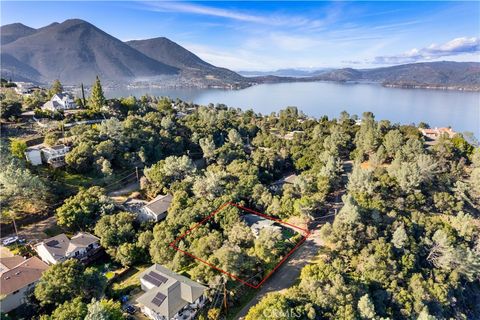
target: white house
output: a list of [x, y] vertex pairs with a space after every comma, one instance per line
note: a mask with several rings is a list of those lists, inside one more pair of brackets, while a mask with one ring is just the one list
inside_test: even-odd
[[40, 278], [42, 274], [49, 266], [37, 257], [33, 257], [28, 259], [18, 256], [13, 256], [11, 257], [4, 257], [0, 258], [0, 310], [2, 313], [6, 313], [17, 308], [26, 302], [26, 295], [33, 289], [35, 284]]
[[41, 149], [42, 149], [41, 146], [33, 146], [26, 149], [25, 154], [27, 161], [31, 163], [32, 165], [37, 166], [35, 165], [40, 165], [42, 164]]
[[35, 86], [33, 83], [29, 82], [15, 82], [16, 86], [15, 89], [16, 93], [20, 94], [21, 95], [28, 95], [32, 93], [35, 89], [38, 89], [38, 86]]
[[25, 154], [27, 160], [33, 165], [39, 165], [43, 163], [49, 164], [54, 167], [59, 167], [65, 165], [65, 155], [70, 151], [70, 147], [62, 144], [49, 147], [42, 144], [32, 146], [26, 149]]
[[57, 145], [50, 147], [46, 147], [41, 149], [42, 157], [44, 162], [49, 164], [53, 166], [54, 167], [59, 167], [64, 165], [65, 163], [65, 155], [69, 152], [70, 148], [68, 146], [61, 144], [63, 145]]
[[139, 215], [139, 220], [144, 221], [153, 221], [157, 222], [165, 218], [167, 214], [168, 209], [170, 206], [173, 198], [172, 195], [158, 195], [158, 196], [141, 208]]
[[143, 272], [140, 276], [141, 289], [146, 292], [135, 300], [140, 304], [142, 312], [151, 319], [158, 320], [171, 320], [169, 319], [182, 320], [193, 319], [200, 308], [204, 305], [206, 300], [204, 294], [206, 287], [190, 279], [180, 275], [158, 264], [154, 264]]
[[74, 98], [69, 93], [63, 92], [64, 93], [55, 94], [50, 100], [45, 103], [42, 107], [43, 110], [56, 111], [71, 109], [73, 109], [77, 107], [75, 103]]
[[423, 136], [432, 140], [436, 140], [440, 138], [442, 135], [446, 135], [450, 138], [453, 138], [456, 134], [456, 133], [452, 128], [440, 127], [442, 128], [438, 128], [430, 129], [431, 128], [424, 129], [420, 128], [419, 130]]
[[80, 232], [70, 239], [64, 234], [60, 234], [54, 237], [45, 240], [35, 246], [35, 250], [41, 259], [48, 264], [55, 264], [66, 260], [70, 258], [76, 258], [80, 260], [85, 260], [89, 258], [99, 251], [100, 248], [99, 239], [95, 236], [88, 233]]

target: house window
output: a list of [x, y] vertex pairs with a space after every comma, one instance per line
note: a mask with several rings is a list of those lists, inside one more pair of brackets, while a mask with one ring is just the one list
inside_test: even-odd
[[17, 291], [12, 292], [12, 294], [16, 294], [20, 291], [19, 290], [15, 290]]

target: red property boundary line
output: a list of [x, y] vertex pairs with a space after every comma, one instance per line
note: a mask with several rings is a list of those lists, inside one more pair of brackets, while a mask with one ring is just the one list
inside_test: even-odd
[[[252, 288], [257, 289], [274, 273], [303, 242], [309, 237], [311, 233], [307, 230], [283, 221], [264, 214], [248, 208], [246, 208], [235, 203], [230, 202], [226, 202], [213, 212], [201, 221], [171, 242], [169, 246], [177, 251], [181, 252], [186, 255], [199, 261], [220, 272], [225, 274], [234, 279]], [[233, 206], [243, 210], [276, 222], [282, 224], [287, 225], [304, 233], [302, 238], [283, 258], [260, 282], [258, 285], [254, 285], [226, 271], [221, 269], [214, 265], [198, 257], [175, 246], [176, 243], [190, 234], [196, 229], [228, 206]]]

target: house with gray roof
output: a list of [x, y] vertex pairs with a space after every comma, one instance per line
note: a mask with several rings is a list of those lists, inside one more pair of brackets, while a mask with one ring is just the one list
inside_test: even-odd
[[168, 210], [170, 206], [174, 196], [167, 194], [169, 195], [159, 195], [145, 205], [140, 209], [139, 220], [144, 221], [153, 221], [157, 222], [165, 218]]
[[40, 278], [43, 272], [48, 269], [48, 265], [42, 261], [37, 257], [32, 257], [28, 259], [18, 256], [14, 256], [10, 257], [4, 257], [0, 258], [0, 312], [6, 313], [19, 307], [23, 304], [26, 303], [28, 294], [33, 290], [35, 285]]
[[62, 110], [73, 109], [77, 107], [77, 105], [75, 104], [73, 96], [68, 93], [64, 92], [53, 95], [51, 99], [45, 103], [42, 107], [43, 110], [54, 111], [58, 111]]
[[70, 239], [63, 233], [43, 241], [35, 246], [35, 250], [41, 259], [48, 264], [55, 264], [71, 258], [75, 258], [84, 261], [98, 252], [100, 248], [99, 238], [89, 233], [80, 232], [78, 233]]
[[274, 221], [260, 216], [255, 214], [246, 214], [241, 217], [241, 218], [245, 223], [251, 229], [253, 234], [257, 237], [259, 236], [261, 230], [264, 229], [277, 230], [281, 231], [283, 229], [279, 226], [277, 224], [276, 226]]
[[154, 264], [143, 272], [140, 276], [141, 289], [146, 292], [135, 300], [140, 306], [143, 313], [150, 318], [156, 320], [171, 320], [169, 319], [182, 320], [193, 319], [197, 312], [205, 303], [206, 299], [204, 295], [206, 287], [186, 277], [180, 275], [158, 264]]

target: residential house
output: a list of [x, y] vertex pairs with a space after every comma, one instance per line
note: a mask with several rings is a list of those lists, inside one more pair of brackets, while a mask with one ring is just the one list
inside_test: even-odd
[[54, 167], [59, 167], [65, 165], [65, 155], [70, 151], [70, 147], [62, 144], [49, 147], [42, 144], [39, 144], [34, 146], [28, 147], [25, 152], [25, 155], [28, 162], [35, 166], [40, 165], [44, 163], [49, 164]]
[[54, 237], [45, 240], [35, 246], [35, 250], [41, 259], [48, 264], [55, 264], [66, 260], [70, 258], [75, 258], [81, 261], [87, 261], [97, 253], [99, 252], [101, 248], [99, 242], [99, 238], [89, 233], [80, 232], [70, 239], [64, 234], [60, 234]]
[[41, 151], [42, 147], [40, 146], [31, 146], [33, 147], [28, 147], [25, 151], [25, 155], [28, 162], [35, 166], [37, 165], [41, 165], [42, 163]]
[[42, 157], [44, 162], [49, 164], [54, 167], [60, 167], [64, 165], [65, 165], [65, 155], [69, 152], [70, 148], [70, 147], [67, 146], [62, 144], [60, 145], [54, 145], [56, 146], [42, 148], [41, 153], [42, 151]]
[[204, 304], [206, 300], [204, 294], [206, 287], [192, 280], [178, 274], [158, 264], [154, 264], [143, 272], [140, 276], [141, 289], [146, 292], [136, 299], [143, 313], [151, 319], [158, 320], [168, 320], [172, 319], [181, 320], [193, 319], [198, 311]]
[[292, 131], [287, 133], [283, 136], [283, 139], [287, 140], [291, 140], [290, 141], [294, 139], [295, 135], [299, 135], [304, 133], [303, 131], [295, 130], [296, 131]]
[[43, 110], [56, 111], [58, 111], [72, 109], [76, 108], [77, 106], [72, 95], [68, 94], [70, 93], [62, 92], [64, 93], [55, 94], [50, 100], [45, 103], [42, 107]]
[[270, 185], [270, 189], [275, 192], [277, 192], [281, 190], [285, 184], [295, 184], [296, 181], [298, 177], [296, 174], [290, 174], [286, 176], [285, 176], [278, 180], [277, 180]]
[[173, 199], [173, 195], [158, 195], [158, 196], [141, 208], [138, 218], [142, 221], [153, 221], [157, 222], [165, 218], [168, 210], [170, 206]]
[[246, 214], [241, 217], [241, 218], [245, 223], [248, 227], [249, 226], [256, 238], [257, 237], [258, 237], [262, 229], [278, 230], [280, 231], [282, 230], [280, 226], [276, 225], [274, 221], [260, 216], [255, 214]]
[[451, 138], [457, 133], [450, 128], [442, 127], [440, 128], [436, 128], [432, 129], [428, 128], [425, 129], [421, 128], [419, 129], [423, 136], [432, 140], [437, 140], [441, 136], [445, 134], [446, 135], [450, 138]]
[[15, 88], [16, 93], [22, 95], [30, 95], [35, 89], [39, 89], [39, 87], [30, 82], [15, 82], [16, 87]]
[[13, 256], [11, 257], [4, 257], [0, 258], [0, 310], [2, 313], [6, 313], [17, 308], [26, 302], [26, 295], [33, 289], [35, 284], [40, 278], [42, 274], [49, 266], [37, 257], [33, 257], [28, 259], [18, 256]]

